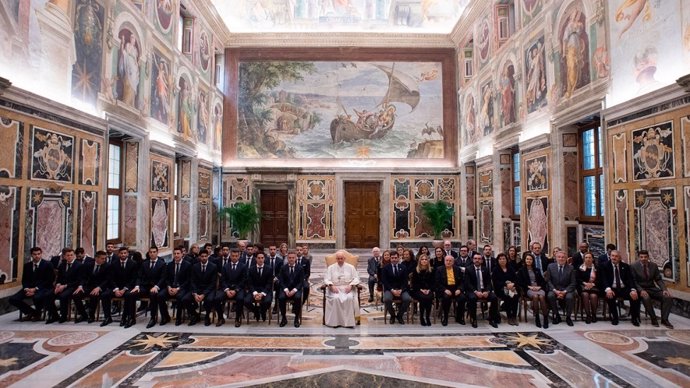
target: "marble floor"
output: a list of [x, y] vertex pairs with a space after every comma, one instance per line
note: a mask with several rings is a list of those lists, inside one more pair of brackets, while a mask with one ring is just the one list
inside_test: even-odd
[[[19, 322], [17, 312], [0, 316], [0, 387], [100, 387], [113, 386], [134, 387], [227, 386], [334, 387], [501, 386], [568, 387], [630, 386], [635, 387], [690, 387], [690, 320], [672, 315], [675, 330], [653, 327], [644, 318], [641, 327], [634, 327], [626, 320], [616, 327], [602, 321], [588, 325], [579, 320], [571, 328], [562, 323], [545, 330], [536, 328], [532, 321], [515, 326], [501, 325], [496, 330], [481, 320], [477, 329], [452, 323], [445, 327], [438, 324], [423, 328], [417, 321], [402, 325], [385, 324], [379, 306], [363, 302], [361, 324], [354, 329], [325, 327], [321, 325], [321, 296], [315, 282], [301, 328], [279, 327], [275, 318], [271, 324], [253, 321], [236, 329], [230, 322], [224, 326], [157, 326], [145, 330], [147, 319], [141, 316], [136, 325], [126, 330], [115, 324], [102, 328], [96, 324], [72, 323], [46, 325], [41, 322]], [[317, 267], [313, 280], [319, 279]]]

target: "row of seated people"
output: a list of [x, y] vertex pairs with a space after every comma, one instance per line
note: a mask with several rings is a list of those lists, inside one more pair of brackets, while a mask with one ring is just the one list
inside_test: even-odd
[[[147, 253], [147, 258], [140, 263], [131, 259], [128, 248], [120, 248], [116, 257], [109, 258], [106, 251], [98, 251], [92, 260], [77, 261], [73, 249], [63, 249], [63, 258], [55, 269], [50, 261], [42, 259], [42, 249], [36, 246], [30, 250], [31, 260], [25, 264], [22, 277], [22, 289], [10, 297], [10, 303], [32, 320], [41, 320], [43, 308], [47, 311], [46, 324], [67, 321], [69, 304], [73, 301], [77, 312], [75, 322], [95, 322], [97, 305], [100, 301], [104, 317], [101, 326], [112, 323], [111, 309], [112, 299], [117, 298], [123, 301], [120, 326], [130, 327], [136, 323], [136, 300], [147, 299], [151, 318], [146, 328], [156, 325], [160, 311], [160, 326], [171, 321], [167, 301], [174, 301], [176, 308], [176, 325], [181, 325], [184, 308], [190, 318], [189, 325], [193, 325], [200, 321], [199, 307], [205, 310], [205, 325], [211, 325], [211, 311], [215, 311], [218, 317], [216, 326], [225, 324], [224, 313], [226, 301], [235, 302], [235, 326], [240, 327], [243, 306], [254, 312], [255, 319], [264, 319], [274, 297], [278, 300], [283, 319], [280, 326], [285, 324], [285, 300], [291, 299], [296, 313], [295, 326], [299, 326], [299, 314], [305, 293], [309, 287], [310, 261], [294, 252], [289, 252], [284, 266], [282, 258], [274, 255], [267, 258], [263, 251], [251, 252], [242, 261], [239, 249], [231, 252], [228, 247], [223, 247], [220, 256], [211, 261], [206, 250], [201, 250], [196, 260], [184, 255], [181, 248], [174, 248], [172, 261], [168, 263], [158, 257], [158, 249], [152, 246]], [[26, 299], [32, 299], [33, 307], [26, 303]], [[83, 303], [88, 297], [88, 307]], [[59, 301], [59, 312], [55, 301]]]
[[[650, 264], [648, 251], [639, 251], [639, 261], [631, 265], [621, 262], [620, 252], [613, 250], [609, 252], [610, 260], [600, 265], [595, 264], [593, 255], [590, 251], [582, 255], [582, 264], [576, 267], [571, 264], [562, 250], [556, 250], [554, 262], [544, 260], [538, 268], [534, 253], [526, 253], [520, 267], [513, 264], [503, 252], [495, 258], [475, 253], [471, 260], [461, 261], [450, 255], [445, 256], [443, 266], [434, 265], [424, 253], [416, 260], [400, 260], [396, 251], [386, 251], [379, 258], [380, 250], [376, 247], [368, 264], [370, 293], [378, 283], [391, 322], [404, 322], [402, 318], [413, 298], [420, 303], [420, 321], [422, 325], [430, 325], [429, 316], [433, 300], [441, 300], [442, 310], [442, 325], [447, 325], [450, 306], [454, 300], [456, 308], [455, 318], [458, 323], [464, 324], [465, 307], [471, 319], [472, 326], [476, 327], [476, 301], [486, 301], [489, 305], [489, 324], [495, 328], [499, 322], [498, 302], [502, 300], [509, 324], [517, 325], [518, 304], [522, 295], [531, 301], [537, 327], [549, 328], [549, 310], [552, 314], [552, 323], [557, 324], [563, 321], [558, 308], [560, 302], [565, 305], [565, 322], [573, 327], [572, 315], [576, 295], [580, 296], [587, 323], [595, 322], [599, 298], [604, 296], [608, 305], [612, 324], [618, 325], [618, 299], [630, 300], [630, 314], [633, 325], [640, 326], [640, 300], [644, 304], [654, 326], [658, 326], [658, 321], [652, 305], [653, 300], [661, 301], [661, 323], [672, 329], [669, 317], [672, 300], [657, 266]], [[399, 301], [400, 308], [394, 316], [393, 300]]]

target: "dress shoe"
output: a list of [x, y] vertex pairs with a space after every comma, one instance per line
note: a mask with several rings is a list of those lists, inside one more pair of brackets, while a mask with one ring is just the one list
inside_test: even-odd
[[112, 318], [110, 317], [106, 317], [102, 322], [100, 325], [100, 327], [104, 327], [108, 325], [113, 322]]
[[549, 326], [548, 315], [544, 315], [543, 318], [543, 327], [544, 329], [548, 329]]
[[572, 327], [573, 325], [574, 327], [574, 324], [571, 318], [569, 317], [566, 318], [566, 323], [567, 325]]
[[489, 324], [494, 328], [498, 328], [498, 326], [497, 322], [493, 320], [489, 320]]
[[391, 316], [389, 322], [390, 324], [394, 324], [395, 322], [395, 316]]
[[119, 326], [123, 327], [126, 324], [127, 320], [126, 318], [121, 318], [120, 323], [119, 321]]
[[300, 326], [300, 321], [297, 319], [295, 319], [294, 323], [294, 327], [297, 328], [301, 327]]
[[659, 327], [659, 323], [656, 317], [651, 317], [651, 324], [655, 327]]
[[157, 324], [156, 319], [152, 318], [151, 318], [146, 326], [147, 329], [151, 328]]
[[46, 320], [46, 324], [50, 324], [54, 323], [58, 321], [56, 317], [52, 316], [51, 316]]
[[75, 319], [74, 323], [76, 323], [74, 324], [80, 323], [86, 320], [84, 316], [80, 315], [78, 315]]
[[264, 311], [262, 312], [261, 313], [261, 320], [265, 322], [266, 320], [266, 312]]
[[617, 317], [613, 317], [611, 321], [612, 325], [618, 325], [619, 323], [619, 321]]
[[560, 314], [556, 315], [553, 319], [552, 322], [554, 325], [559, 324], [562, 320]]
[[633, 318], [631, 321], [632, 325], [638, 327], [640, 326], [640, 322], [639, 319]]
[[241, 326], [241, 320], [236, 320], [235, 323], [235, 327], [237, 328]]
[[596, 323], [598, 321], [597, 318], [597, 317], [595, 313], [592, 317], [592, 323]]
[[591, 319], [590, 316], [586, 316], [585, 321], [586, 324], [590, 324], [591, 323]]
[[164, 317], [162, 317], [160, 321], [160, 326], [164, 326], [165, 325], [171, 321], [171, 318], [168, 316]]
[[371, 303], [375, 300], [374, 299], [371, 295], [368, 299], [368, 302]]
[[91, 324], [91, 323], [95, 322], [95, 316], [89, 316], [87, 320], [87, 323]]
[[477, 322], [476, 320], [472, 320], [471, 322], [471, 326], [474, 328], [477, 328], [478, 327]]
[[175, 324], [175, 326], [180, 326], [182, 324], [182, 320], [183, 319], [179, 318], [179, 314], [177, 319], [176, 317]]
[[199, 322], [200, 319], [198, 315], [194, 314], [196, 315], [192, 315], [188, 324], [190, 326], [192, 326]]
[[535, 325], [537, 328], [541, 328], [542, 327], [541, 323], [541, 319], [538, 315], [536, 316], [535, 317]]
[[206, 326], [210, 326], [211, 324], [211, 320], [209, 315], [206, 315], [204, 321], [204, 325]]
[[129, 328], [136, 324], [136, 320], [135, 319], [131, 319], [127, 321], [124, 326], [125, 329]]
[[282, 327], [286, 326], [287, 325], [287, 321], [284, 317], [280, 322], [279, 326]]
[[466, 323], [464, 318], [460, 318], [458, 321], [459, 324], [461, 325], [465, 325]]
[[674, 329], [674, 327], [670, 322], [670, 321], [662, 319], [661, 324], [662, 324], [668, 328], [670, 329]]
[[397, 318], [397, 322], [402, 325], [406, 324], [405, 323], [402, 317], [403, 316], [398, 316]]
[[221, 317], [221, 318], [217, 319], [219, 320], [217, 321], [215, 326], [218, 327], [223, 326], [225, 323], [225, 319]]
[[441, 322], [442, 326], [447, 326], [448, 324], [448, 319], [444, 317]]
[[58, 319], [58, 323], [60, 323], [61, 324], [66, 322], [67, 321], [66, 317], [62, 316], [61, 315]]

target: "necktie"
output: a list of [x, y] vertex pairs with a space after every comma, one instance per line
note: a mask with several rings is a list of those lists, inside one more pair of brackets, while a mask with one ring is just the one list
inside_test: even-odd
[[479, 289], [480, 291], [484, 289], [483, 284], [482, 274], [480, 268], [476, 268], [476, 270], [478, 282]]
[[563, 267], [561, 266], [559, 266], [559, 275], [558, 273], [559, 278], [559, 282], [561, 281], [563, 273]]
[[486, 258], [485, 263], [486, 261], [486, 266], [487, 270], [490, 270], [491, 268], [491, 258]]
[[259, 267], [258, 269], [259, 277], [263, 276], [262, 275], [262, 267]]
[[202, 265], [202, 273], [205, 273], [206, 265], [204, 265], [206, 264]]
[[69, 272], [71, 267], [71, 263], [67, 263], [66, 272]]
[[155, 261], [151, 261], [150, 264], [150, 269], [154, 269], [153, 268], [155, 264]]
[[536, 256], [534, 260], [535, 260], [536, 268], [541, 271], [542, 271], [541, 265], [541, 261], [540, 257]]
[[290, 276], [292, 277], [294, 274], [294, 266], [290, 266]]
[[94, 268], [94, 270], [93, 274], [97, 274], [99, 270], [100, 265], [96, 265]]
[[616, 288], [621, 288], [621, 281], [619, 269], [618, 265], [615, 265], [614, 268], [614, 273], [616, 285]]
[[648, 264], [645, 264], [644, 267], [644, 276], [645, 280], [649, 280]]
[[225, 267], [227, 263], [227, 258], [224, 258], [223, 261], [222, 266]]
[[174, 277], [176, 281], [179, 272], [179, 268], [180, 264], [178, 263], [176, 263], [175, 266], [175, 270]]
[[234, 262], [232, 265], [232, 271], [235, 271], [236, 269], [236, 265]]
[[121, 261], [121, 268], [124, 269], [125, 269], [125, 262], [123, 261]]
[[35, 273], [38, 268], [38, 264], [36, 263], [34, 263], [33, 268], [33, 270]]
[[397, 276], [398, 270], [398, 266], [396, 265], [395, 264], [393, 268], [394, 270], [394, 275]]

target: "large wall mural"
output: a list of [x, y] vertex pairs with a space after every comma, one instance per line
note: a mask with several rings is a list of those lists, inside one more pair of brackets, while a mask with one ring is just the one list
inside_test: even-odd
[[238, 156], [244, 159], [287, 158], [444, 158], [443, 76], [440, 62], [367, 62], [361, 61], [291, 62], [241, 62], [239, 72], [240, 80], [238, 115], [239, 131], [237, 140]]
[[78, 0], [75, 7], [74, 28], [74, 38], [76, 57], [72, 73], [72, 96], [89, 103], [95, 104], [100, 90], [103, 52], [104, 8], [100, 2], [93, 0]]
[[569, 99], [576, 90], [590, 83], [589, 46], [589, 39], [587, 31], [587, 22], [582, 4], [576, 2], [573, 6], [568, 8], [559, 27], [558, 32], [560, 47], [560, 71], [561, 75], [559, 85], [560, 95]]
[[531, 113], [547, 105], [547, 84], [546, 65], [544, 41], [544, 35], [529, 44], [524, 54], [525, 62], [525, 89], [526, 87], [525, 95], [527, 106], [527, 112]]
[[151, 56], [153, 62], [151, 65], [151, 73], [150, 114], [153, 118], [168, 126], [172, 125], [172, 116], [170, 112], [172, 89], [172, 79], [171, 64], [170, 60], [164, 57], [161, 53], [154, 49]]
[[137, 32], [130, 26], [126, 26], [121, 28], [117, 34], [119, 45], [117, 52], [117, 61], [115, 74], [117, 74], [117, 78], [115, 83], [116, 89], [115, 89], [117, 100], [121, 101], [131, 107], [139, 109], [143, 107], [143, 98], [140, 87], [142, 83], [141, 64], [143, 54], [141, 44], [141, 40], [138, 36]]

